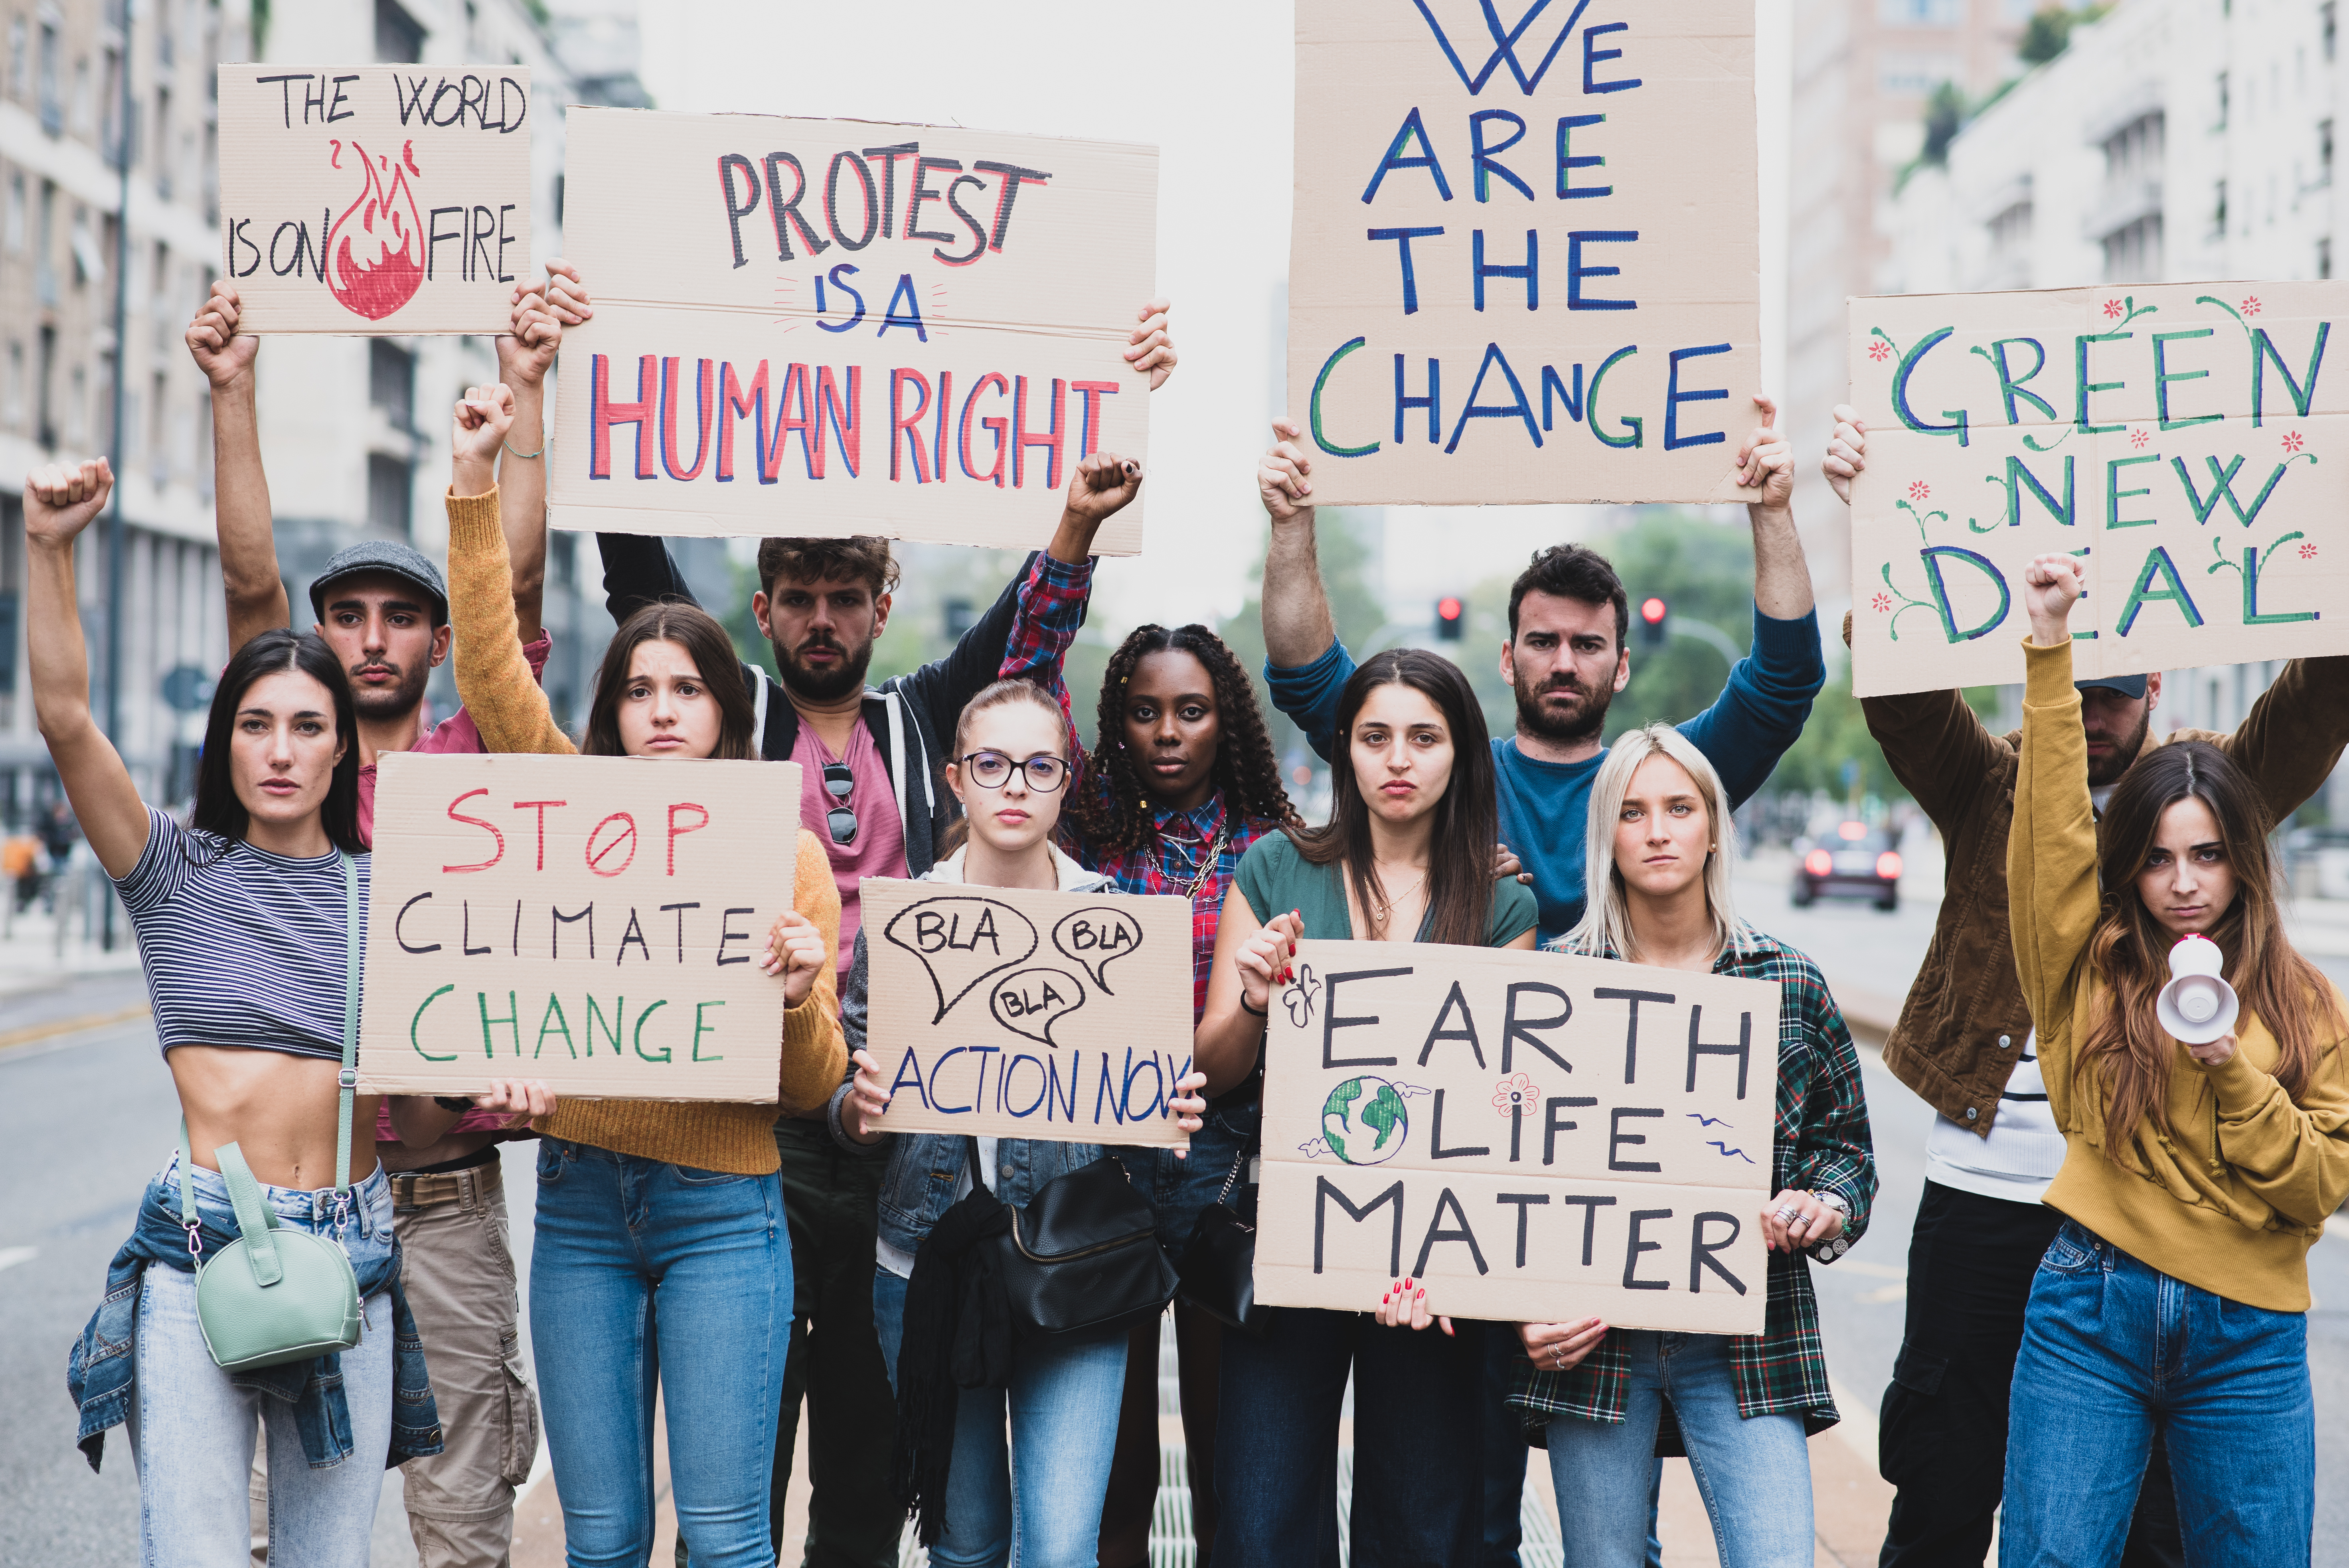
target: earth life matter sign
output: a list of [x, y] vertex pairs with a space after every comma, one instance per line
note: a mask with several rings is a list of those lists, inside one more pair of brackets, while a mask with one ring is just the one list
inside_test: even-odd
[[2341, 283], [2122, 284], [2039, 292], [1859, 298], [1849, 303], [1851, 400], [1868, 422], [1867, 466], [1852, 489], [1854, 691], [1860, 696], [2022, 680], [2029, 622], [2021, 572], [2033, 555], [2064, 551], [2084, 558], [2087, 593], [2071, 615], [2078, 677], [2349, 652], [2349, 368], [2329, 364], [2333, 319], [2349, 314], [2349, 285]]
[[1298, 0], [1295, 172], [1288, 349], [1288, 411], [1305, 427], [1317, 501], [1330, 504], [1751, 500], [1733, 482], [1733, 462], [1761, 387], [1757, 160], [1752, 3], [1739, 0]]
[[868, 1050], [892, 1086], [892, 1100], [880, 1129], [1098, 1143], [1188, 1145], [1166, 1105], [1178, 1080], [1191, 1072], [1191, 906], [1184, 898], [1031, 891], [868, 877], [859, 889], [869, 980]]
[[481, 1091], [491, 1078], [543, 1078], [560, 1096], [774, 1103], [778, 1099], [784, 987], [759, 966], [773, 921], [793, 903], [800, 780], [796, 764], [560, 756], [385, 753], [380, 757], [359, 1071], [369, 1092], [458, 1095]]
[[521, 66], [409, 65], [316, 66], [225, 64], [218, 67], [218, 176], [224, 276], [240, 291], [242, 331], [355, 334], [498, 334], [508, 327], [513, 286], [532, 274], [531, 73]]
[[[562, 528], [673, 534], [868, 534], [1029, 549], [1047, 537], [1072, 466], [1097, 450], [1146, 460], [1148, 381], [1123, 358], [1140, 305], [1153, 297], [1157, 152], [1152, 148], [928, 126], [576, 108], [566, 118], [566, 242], [595, 295], [595, 319], [566, 332], [549, 483], [554, 521]], [[1146, 490], [1101, 531], [1101, 553], [1138, 552]]]
[[1367, 1311], [1392, 1277], [1425, 1278], [1431, 1310], [1455, 1316], [1530, 1322], [1598, 1316], [1617, 1326], [1750, 1335], [1763, 1328], [1768, 1258], [1757, 1216], [1771, 1192], [1780, 988], [1769, 983], [1548, 954], [1312, 940], [1299, 944], [1292, 983], [1276, 992], [1268, 1029], [1256, 1292], [1268, 1304]]

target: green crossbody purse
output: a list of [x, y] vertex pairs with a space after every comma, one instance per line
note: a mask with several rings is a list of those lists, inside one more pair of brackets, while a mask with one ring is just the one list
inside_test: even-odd
[[364, 1323], [355, 1271], [340, 1239], [348, 1223], [350, 1148], [357, 1078], [356, 1057], [359, 962], [355, 865], [347, 852], [341, 857], [347, 897], [347, 977], [336, 1173], [336, 1240], [281, 1226], [235, 1142], [221, 1145], [215, 1154], [234, 1208], [240, 1238], [203, 1262], [190, 1171], [191, 1156], [184, 1117], [181, 1130], [180, 1174], [182, 1221], [198, 1260], [197, 1308], [202, 1332], [214, 1361], [227, 1371], [263, 1368], [351, 1348], [358, 1343]]

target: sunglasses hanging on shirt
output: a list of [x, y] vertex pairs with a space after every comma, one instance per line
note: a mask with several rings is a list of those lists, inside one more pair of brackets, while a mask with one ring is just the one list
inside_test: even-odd
[[826, 812], [827, 828], [833, 843], [844, 846], [853, 844], [859, 826], [850, 799], [854, 787], [854, 779], [850, 768], [843, 762], [830, 762], [823, 768], [823, 786], [834, 803]]

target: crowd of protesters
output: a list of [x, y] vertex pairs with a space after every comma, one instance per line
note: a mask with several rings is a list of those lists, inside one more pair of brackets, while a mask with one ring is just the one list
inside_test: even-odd
[[[1857, 1052], [1818, 965], [1733, 907], [1733, 816], [1801, 734], [1826, 667], [1791, 498], [1795, 461], [1766, 398], [1731, 466], [1754, 495], [1753, 645], [1705, 712], [1604, 739], [1610, 701], [1631, 676], [1626, 590], [1603, 555], [1576, 543], [1539, 551], [1513, 585], [1499, 665], [1516, 696], [1514, 733], [1493, 737], [1457, 665], [1418, 649], [1353, 655], [1339, 641], [1316, 558], [1312, 458], [1285, 420], [1263, 457], [1265, 684], [1331, 769], [1328, 820], [1308, 823], [1289, 799], [1248, 670], [1205, 625], [1140, 625], [1118, 642], [1098, 694], [1070, 691], [1064, 662], [1089, 607], [1096, 531], [1141, 490], [1140, 464], [1102, 452], [1074, 467], [1050, 537], [940, 661], [871, 684], [899, 574], [884, 538], [765, 539], [750, 607], [778, 675], [746, 663], [656, 538], [599, 535], [613, 634], [575, 737], [544, 697], [545, 375], [594, 303], [577, 270], [559, 263], [516, 294], [495, 383], [466, 388], [452, 410], [446, 565], [401, 542], [359, 542], [326, 562], [299, 632], [281, 579], [238, 294], [220, 283], [186, 337], [212, 387], [229, 642], [185, 822], [147, 803], [90, 713], [73, 549], [114, 482], [102, 460], [39, 470], [25, 492], [32, 681], [39, 722], [76, 820], [138, 930], [162, 1052], [186, 1119], [68, 1365], [88, 1461], [128, 1428], [148, 1563], [363, 1565], [385, 1465], [403, 1467], [409, 1522], [425, 1568], [504, 1564], [543, 1425], [573, 1564], [646, 1564], [655, 1542], [654, 1398], [663, 1398], [680, 1564], [894, 1565], [910, 1515], [936, 1564], [1133, 1568], [1148, 1562], [1158, 1470], [1157, 1323], [1004, 1342], [956, 1272], [975, 1185], [1008, 1204], [1113, 1155], [1173, 1253], [1219, 1197], [1252, 1215], [1268, 1013], [1302, 939], [1538, 949], [1776, 984], [1781, 996], [1764, 1331], [1742, 1336], [1461, 1317], [1429, 1280], [1398, 1277], [1350, 1311], [1280, 1308], [1261, 1334], [1174, 1308], [1196, 1561], [1226, 1568], [1335, 1564], [1344, 1405], [1356, 1423], [1349, 1547], [1358, 1566], [1512, 1563], [1530, 1448], [1547, 1448], [1567, 1563], [1626, 1568], [1652, 1560], [1661, 1455], [1688, 1454], [1725, 1565], [1775, 1568], [1814, 1560], [1807, 1437], [1837, 1422], [1810, 1277], [1864, 1235], [1878, 1186]], [[2082, 585], [2076, 562], [2050, 555], [2030, 568], [2023, 727], [1995, 737], [1955, 690], [1867, 699], [1870, 732], [1950, 847], [1949, 896], [1883, 1060], [1939, 1112], [1910, 1250], [1906, 1334], [1881, 1415], [1881, 1470], [1897, 1489], [1884, 1563], [1981, 1563], [1996, 1529], [2006, 1563], [2305, 1563], [2314, 1517], [2305, 1253], [2349, 1188], [2344, 999], [2287, 940], [2267, 834], [2325, 779], [2349, 737], [2349, 669], [2294, 661], [2233, 735], [2151, 733], [2158, 676], [2073, 681], [2067, 616]], [[462, 1099], [357, 1094], [348, 1054], [358, 1014], [378, 758], [401, 750], [792, 760], [793, 887], [759, 964], [783, 1003], [775, 1096], [741, 1104], [563, 1099], [532, 1078]], [[1168, 1099], [1188, 1151], [882, 1131], [892, 1085], [867, 1047], [868, 963], [858, 888], [869, 877], [1190, 900], [1195, 1068]], [[198, 1309], [197, 1272], [267, 1212], [271, 1235], [330, 1238], [356, 1276], [361, 1331], [348, 1346], [255, 1371], [228, 1363]], [[2210, 939], [2242, 1007], [2231, 1033], [2181, 1046], [2156, 1015], [2173, 942]], [[499, 1150], [537, 1140], [527, 1366]], [[1175, 368], [1164, 300], [1140, 308], [1124, 356], [1138, 387]], [[805, 1546], [781, 1540], [802, 1402], [812, 1494]], [[1842, 408], [1824, 469], [1840, 493], [1866, 463], [1866, 427]], [[426, 729], [425, 683], [448, 661], [464, 707]]]

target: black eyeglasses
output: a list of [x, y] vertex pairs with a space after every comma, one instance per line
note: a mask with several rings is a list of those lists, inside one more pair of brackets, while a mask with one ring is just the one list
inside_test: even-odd
[[857, 831], [857, 819], [849, 799], [854, 789], [853, 773], [844, 762], [832, 762], [824, 765], [823, 771], [823, 787], [836, 803], [826, 811], [827, 827], [833, 843], [845, 846], [853, 843]]
[[1002, 789], [1015, 768], [1023, 773], [1027, 788], [1040, 793], [1056, 792], [1067, 779], [1070, 767], [1062, 758], [1041, 753], [1017, 763], [1000, 752], [983, 750], [972, 752], [959, 759], [970, 780], [988, 789]]

